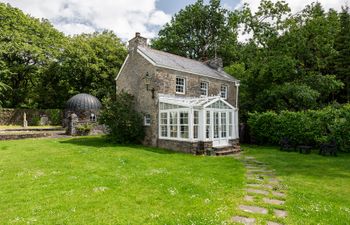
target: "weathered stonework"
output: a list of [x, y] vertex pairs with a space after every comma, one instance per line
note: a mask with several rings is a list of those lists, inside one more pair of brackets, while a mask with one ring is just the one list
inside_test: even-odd
[[[42, 119], [40, 118], [44, 117], [47, 118], [48, 122], [47, 123], [49, 124], [42, 124], [45, 125], [51, 125], [51, 114], [52, 110], [48, 109], [15, 109], [4, 108], [0, 109], [0, 125], [23, 125], [23, 114], [26, 113], [26, 118], [28, 122], [28, 125], [40, 125], [38, 124], [33, 124], [36, 122], [40, 123]], [[63, 114], [62, 110], [60, 113], [60, 117], [62, 118]]]

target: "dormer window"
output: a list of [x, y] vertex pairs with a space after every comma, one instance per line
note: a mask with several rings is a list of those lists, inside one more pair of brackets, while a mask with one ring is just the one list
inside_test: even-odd
[[227, 99], [228, 93], [228, 86], [226, 85], [222, 85], [221, 88], [220, 96], [225, 99]]
[[185, 78], [180, 77], [176, 77], [176, 93], [179, 94], [185, 94], [185, 88], [186, 82]]
[[208, 92], [209, 84], [208, 82], [202, 81], [200, 84], [200, 88], [201, 96], [208, 96]]

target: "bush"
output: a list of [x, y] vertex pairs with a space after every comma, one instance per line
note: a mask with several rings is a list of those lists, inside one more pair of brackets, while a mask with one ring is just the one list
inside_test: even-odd
[[135, 101], [133, 96], [124, 92], [122, 92], [111, 98], [108, 99], [103, 102], [104, 108], [101, 112], [99, 123], [107, 126], [108, 132], [107, 136], [109, 140], [118, 143], [124, 144], [128, 144], [133, 143], [133, 144], [140, 143], [144, 138], [145, 133], [144, 131], [142, 114], [135, 110]]
[[50, 109], [49, 111], [48, 109], [49, 116], [50, 122], [51, 120], [51, 125], [61, 125], [62, 123], [62, 113], [60, 109]]
[[350, 152], [350, 103], [337, 108], [335, 107], [329, 107], [319, 110], [312, 110], [295, 112], [283, 111], [278, 114], [274, 112], [256, 113], [249, 113], [248, 124], [250, 128], [251, 134], [259, 144], [278, 144], [282, 138], [286, 137], [295, 144], [301, 144], [318, 145], [324, 142], [329, 142], [335, 140], [340, 150]]
[[83, 124], [76, 126], [76, 132], [78, 136], [84, 136], [89, 135], [89, 134], [91, 131], [93, 127], [91, 124]]

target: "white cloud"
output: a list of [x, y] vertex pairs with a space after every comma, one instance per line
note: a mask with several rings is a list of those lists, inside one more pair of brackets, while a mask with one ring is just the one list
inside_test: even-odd
[[78, 34], [84, 32], [88, 33], [93, 31], [107, 29], [112, 30], [120, 37], [125, 40], [132, 38], [135, 32], [140, 32], [144, 37], [152, 38], [157, 34], [148, 27], [151, 26], [161, 26], [170, 20], [171, 16], [155, 8], [156, 0], [106, 0], [102, 1], [98, 0], [27, 0], [23, 1], [17, 0], [1, 0], [4, 2], [9, 3], [13, 6], [19, 8], [25, 12], [35, 17], [44, 18], [48, 19], [60, 30], [67, 34]]
[[[301, 10], [307, 5], [311, 4], [312, 2], [316, 2], [316, 0], [285, 0], [286, 4], [287, 2], [292, 11], [292, 13], [295, 13]], [[331, 8], [338, 10], [340, 10], [342, 5], [346, 5], [347, 0], [317, 0], [317, 2], [321, 3], [323, 7], [327, 10]], [[250, 6], [253, 12], [257, 11], [259, 4], [260, 6], [260, 1], [252, 0], [241, 0], [239, 4], [235, 8], [238, 9], [242, 7], [244, 3], [248, 3]], [[276, 0], [272, 1], [276, 3]]]

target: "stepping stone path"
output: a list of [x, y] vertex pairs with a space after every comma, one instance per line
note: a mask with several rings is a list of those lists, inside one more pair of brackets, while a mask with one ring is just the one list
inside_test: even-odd
[[[236, 224], [255, 225], [258, 220], [259, 223], [270, 225], [283, 225], [282, 221], [288, 216], [287, 211], [283, 210], [283, 207], [287, 196], [281, 188], [280, 180], [275, 177], [274, 173], [275, 171], [268, 168], [266, 164], [258, 161], [253, 157], [245, 157], [243, 156], [239, 158], [244, 164], [247, 171], [246, 177], [248, 182], [245, 190], [247, 194], [244, 197], [244, 203], [238, 206], [238, 208], [242, 213], [241, 215], [237, 215], [232, 218], [232, 221]], [[266, 219], [269, 214], [271, 221]], [[272, 221], [274, 218], [278, 218], [278, 221]], [[269, 211], [267, 207], [271, 208], [273, 209]], [[247, 215], [249, 216], [242, 216]]]

